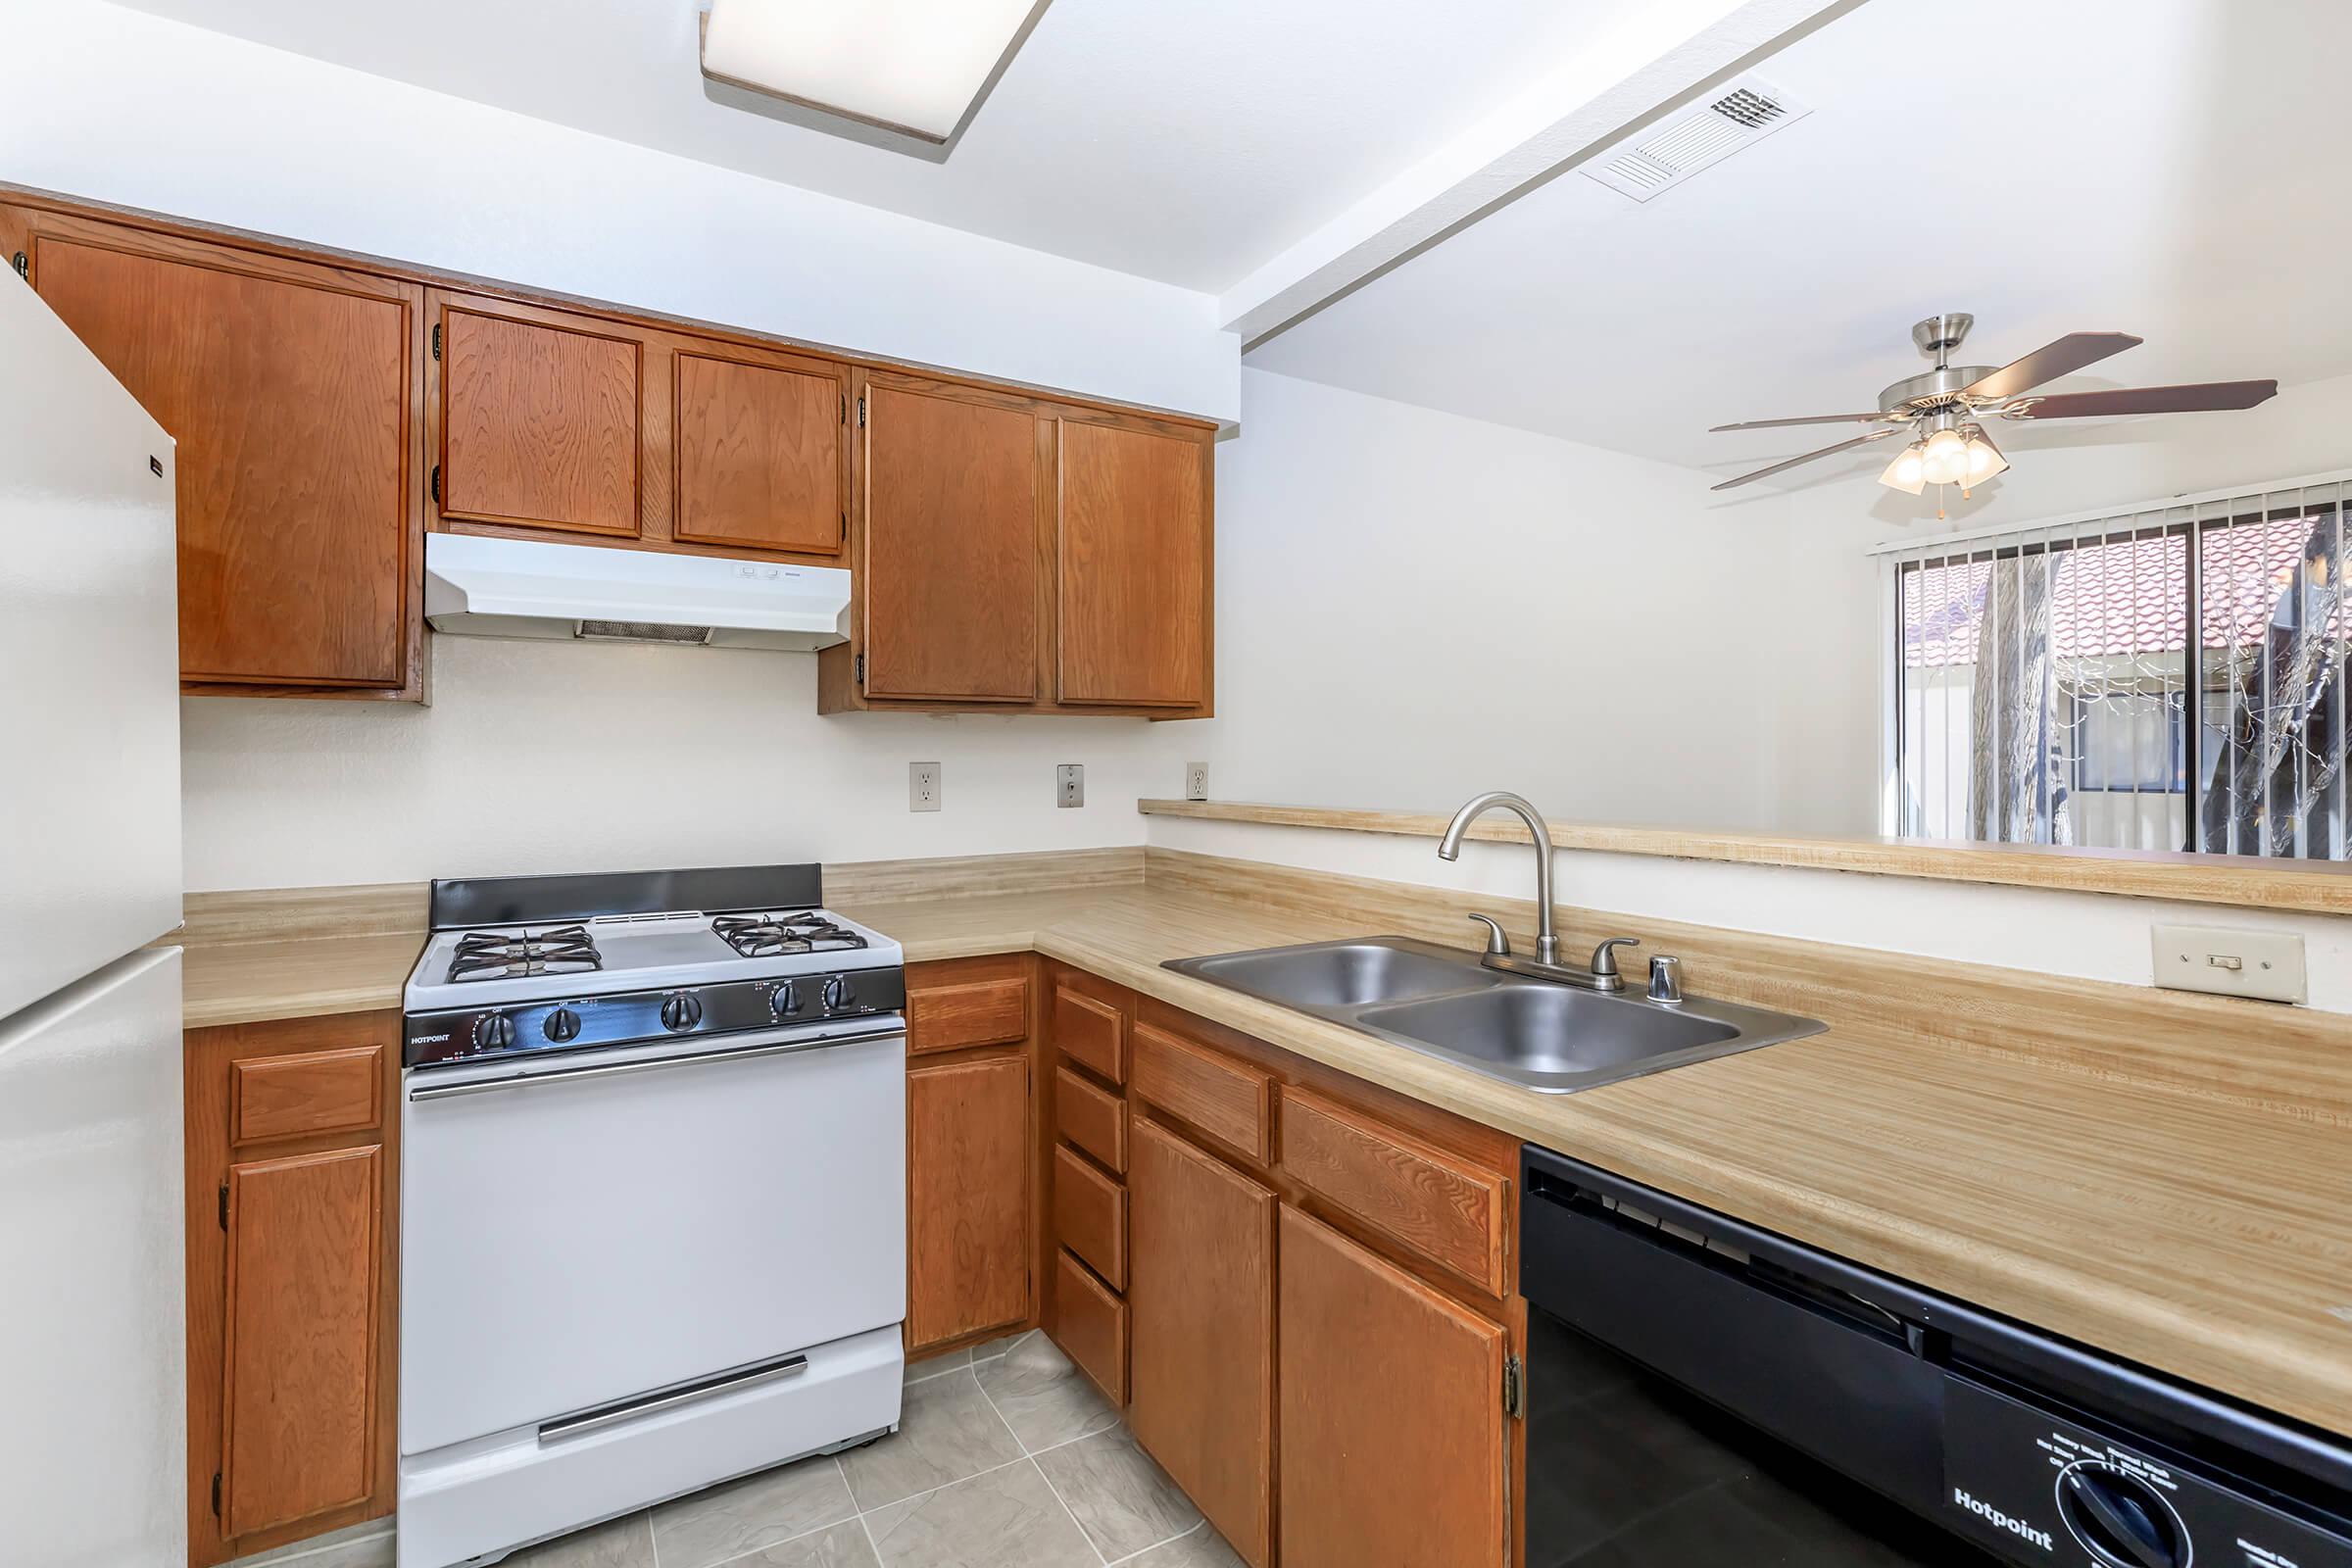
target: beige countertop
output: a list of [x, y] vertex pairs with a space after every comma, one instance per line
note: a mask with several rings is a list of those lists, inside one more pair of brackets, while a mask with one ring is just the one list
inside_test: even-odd
[[[1844, 1021], [1826, 1034], [1566, 1097], [1539, 1095], [1161, 968], [1162, 960], [1394, 929], [1373, 909], [1317, 913], [1146, 882], [1123, 887], [845, 905], [843, 911], [900, 939], [910, 962], [1031, 949], [1327, 1065], [1912, 1281], [2289, 1416], [2352, 1437], [2352, 1133], [2330, 1119], [2282, 1111], [2226, 1093], [2150, 1083], [1967, 1042], [1961, 1019], [1946, 1042], [1919, 1029]], [[413, 934], [190, 948], [186, 974], [189, 1026], [394, 1006], [421, 938]], [[1743, 1000], [1694, 974], [1693, 990]]]

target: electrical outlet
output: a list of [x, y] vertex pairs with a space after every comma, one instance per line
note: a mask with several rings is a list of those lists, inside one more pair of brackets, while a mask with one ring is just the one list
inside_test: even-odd
[[2287, 1003], [2303, 1003], [2307, 998], [2304, 941], [2298, 934], [2178, 925], [2158, 925], [2153, 928], [2154, 978], [2159, 987]]
[[1189, 801], [1204, 801], [1208, 800], [1207, 767], [1206, 762], [1191, 762], [1186, 765], [1184, 798]]
[[918, 812], [940, 810], [942, 802], [941, 764], [935, 761], [921, 762], [910, 762], [909, 783], [909, 810]]
[[1057, 765], [1056, 772], [1057, 806], [1061, 808], [1075, 808], [1084, 806], [1084, 764], [1066, 763]]

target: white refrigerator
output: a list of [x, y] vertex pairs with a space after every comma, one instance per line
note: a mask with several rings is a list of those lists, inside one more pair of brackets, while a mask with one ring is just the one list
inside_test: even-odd
[[13, 271], [0, 270], [0, 1562], [57, 1568], [184, 1568], [187, 1532], [180, 966], [177, 950], [141, 951], [181, 918], [173, 446], [168, 435]]

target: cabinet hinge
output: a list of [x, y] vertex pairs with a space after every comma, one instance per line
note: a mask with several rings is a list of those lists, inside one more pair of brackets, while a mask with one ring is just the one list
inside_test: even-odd
[[1523, 1364], [1518, 1354], [1508, 1354], [1504, 1361], [1502, 1394], [1504, 1413], [1511, 1418], [1522, 1418], [1525, 1413], [1525, 1382]]
[[216, 1470], [211, 1479], [211, 1503], [212, 1511], [217, 1519], [222, 1517], [222, 1475]]
[[858, 401], [858, 421], [860, 428], [866, 427], [867, 419], [867, 405], [865, 396], [861, 394]]
[[431, 331], [431, 356], [437, 362], [443, 360], [443, 325], [435, 322]]
[[439, 465], [434, 465], [431, 470], [430, 479], [430, 491], [432, 500], [437, 506], [441, 500], [441, 468]]
[[861, 686], [865, 677], [865, 656], [861, 652], [854, 658], [854, 675], [856, 682]]
[[218, 1193], [218, 1213], [220, 1228], [224, 1232], [228, 1230], [229, 1210], [229, 1187], [224, 1183], [220, 1186]]
[[26, 252], [21, 250], [14, 253], [11, 260], [11, 264], [15, 271], [22, 277], [29, 279], [29, 259]]
[[848, 405], [846, 393], [839, 396], [840, 406], [840, 421], [846, 425], [848, 420]]

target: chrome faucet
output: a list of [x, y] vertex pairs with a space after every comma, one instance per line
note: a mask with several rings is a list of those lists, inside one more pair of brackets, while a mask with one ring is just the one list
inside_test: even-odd
[[[1552, 906], [1553, 848], [1545, 822], [1525, 798], [1507, 791], [1490, 791], [1474, 797], [1456, 812], [1446, 831], [1437, 853], [1447, 862], [1457, 860], [1464, 836], [1474, 821], [1490, 809], [1500, 808], [1514, 812], [1526, 823], [1533, 837], [1538, 857], [1537, 895], [1539, 920], [1537, 961], [1548, 965], [1557, 965], [1559, 950]], [[1494, 944], [1501, 941], [1500, 929], [1490, 921], [1493, 931], [1489, 954], [1495, 956]], [[1502, 956], [1507, 956], [1507, 944], [1502, 945]]]

